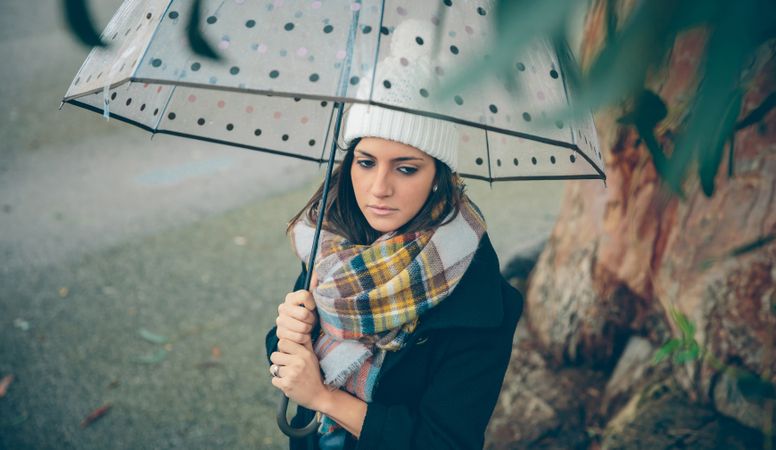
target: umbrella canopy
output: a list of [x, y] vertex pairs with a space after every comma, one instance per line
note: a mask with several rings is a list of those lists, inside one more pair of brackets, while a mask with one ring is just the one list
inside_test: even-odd
[[[327, 161], [335, 134], [335, 103], [368, 103], [456, 122], [459, 130], [459, 175], [490, 181], [530, 179], [605, 178], [604, 167], [591, 115], [565, 122], [548, 120], [548, 114], [570, 104], [568, 83], [551, 44], [538, 40], [530, 45], [512, 62], [509, 76], [487, 76], [472, 87], [439, 100], [434, 96], [438, 88], [461, 66], [487, 58], [488, 43], [494, 32], [490, 14], [494, 1], [444, 0], [440, 3], [397, 0], [326, 1], [203, 1], [202, 32], [224, 58], [217, 62], [194, 54], [184, 45], [192, 2], [176, 0], [126, 0], [101, 35], [109, 47], [92, 50], [62, 100], [128, 122], [155, 133], [165, 133], [322, 162]], [[401, 67], [416, 74], [420, 65], [428, 75], [409, 98], [391, 96], [390, 88], [401, 78]]]
[[[102, 39], [110, 45], [92, 50], [69, 88], [63, 102], [99, 112], [156, 133], [164, 133], [290, 156], [318, 162], [329, 161], [321, 204], [325, 204], [345, 103], [364, 103], [454, 122], [458, 128], [458, 174], [488, 181], [532, 179], [606, 178], [591, 115], [565, 122], [547, 116], [570, 104], [568, 83], [552, 46], [538, 39], [510, 63], [510, 73], [484, 77], [472, 88], [440, 98], [440, 87], [458, 67], [487, 59], [488, 42], [494, 34], [491, 18], [494, 1], [444, 0], [440, 2], [397, 0], [313, 1], [203, 0], [202, 31], [207, 40], [215, 44], [223, 58], [218, 62], [196, 55], [181, 44], [186, 43], [193, 2], [180, 0], [126, 0], [103, 32]], [[277, 420], [284, 433], [297, 438], [316, 431], [315, 419], [302, 429], [293, 429], [286, 420], [287, 397], [281, 399]], [[313, 266], [323, 214], [319, 215], [308, 266]], [[304, 288], [309, 289], [312, 271], [308, 271]]]

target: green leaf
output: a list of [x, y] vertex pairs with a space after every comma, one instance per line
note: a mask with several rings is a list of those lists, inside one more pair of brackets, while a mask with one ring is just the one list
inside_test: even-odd
[[581, 70], [570, 48], [569, 43], [568, 31], [565, 27], [555, 33], [551, 38], [552, 45], [556, 53], [566, 87], [569, 91], [575, 94], [579, 91], [582, 81], [582, 77]]
[[[669, 161], [655, 135], [653, 130], [649, 129], [637, 128], [639, 134], [650, 153], [656, 171], [662, 180], [666, 180], [666, 176], [668, 171]], [[674, 187], [673, 191], [677, 193], [680, 197], [684, 196], [679, 188]]]
[[694, 336], [694, 328], [693, 326], [684, 314], [679, 311], [674, 309], [672, 314], [674, 321], [682, 334], [683, 338], [690, 337]]
[[771, 235], [764, 236], [757, 239], [756, 240], [741, 246], [734, 249], [730, 252], [730, 256], [735, 257], [751, 252], [766, 245], [770, 243], [776, 239], [776, 234], [769, 234]]
[[652, 91], [644, 89], [635, 101], [633, 110], [625, 115], [618, 119], [618, 123], [634, 125], [643, 141], [650, 152], [656, 170], [661, 177], [665, 174], [667, 165], [667, 159], [663, 150], [654, 134], [654, 129], [667, 115], [668, 110], [662, 99]]
[[152, 365], [161, 363], [166, 357], [167, 353], [165, 349], [160, 348], [154, 352], [141, 356], [136, 359], [136, 362], [143, 364], [147, 364]]
[[713, 134], [716, 134], [716, 142], [712, 142], [707, 151], [701, 153], [699, 168], [699, 175], [704, 194], [708, 197], [712, 197], [714, 190], [714, 181], [720, 165], [724, 151], [725, 142], [732, 136], [736, 121], [740, 111], [743, 96], [741, 90], [735, 90], [730, 99], [729, 104], [720, 124]]
[[28, 412], [25, 411], [18, 414], [18, 416], [9, 419], [8, 421], [0, 422], [0, 429], [7, 428], [12, 428], [20, 425], [27, 421], [30, 417]]
[[672, 19], [671, 28], [677, 32], [704, 24], [714, 20], [720, 13], [727, 3], [726, 0], [706, 0], [701, 2], [677, 2], [674, 16]]
[[441, 49], [441, 44], [443, 37], [443, 33], [447, 28], [446, 23], [447, 17], [447, 13], [450, 8], [445, 5], [441, 0], [438, 3], [436, 15], [439, 21], [439, 25], [434, 27], [435, 29], [431, 54], [438, 58], [439, 53]]
[[[776, 234], [772, 234], [760, 237], [753, 241], [735, 248], [727, 253], [725, 256], [730, 257], [737, 257], [756, 250], [765, 246], [776, 240]], [[699, 267], [701, 270], [705, 270], [712, 266], [714, 262], [723, 258], [720, 257], [712, 257], [703, 260], [699, 263]]]
[[765, 399], [776, 399], [776, 388], [773, 383], [763, 379], [752, 373], [746, 372], [745, 374], [737, 378], [737, 386], [741, 393], [747, 400], [752, 401], [759, 402]]
[[507, 38], [512, 44], [521, 39], [531, 39], [541, 36], [546, 37], [552, 35], [557, 30], [565, 25], [568, 17], [574, 12], [579, 1], [557, 0], [547, 0], [540, 2], [529, 0], [497, 0], [493, 9], [494, 26], [498, 38]]
[[687, 332], [686, 335], [688, 339], [694, 343], [695, 343], [695, 339], [694, 339], [696, 328], [696, 327], [694, 323], [688, 320]]
[[101, 40], [100, 35], [96, 30], [93, 24], [90, 11], [86, 5], [85, 0], [64, 0], [64, 9], [66, 22], [73, 33], [84, 45], [91, 47], [106, 47], [106, 44]]
[[746, 117], [736, 124], [735, 129], [738, 130], [745, 128], [764, 119], [768, 112], [776, 106], [776, 92], [769, 95], [758, 107], [751, 111]]
[[191, 13], [187, 29], [187, 35], [189, 44], [193, 52], [198, 55], [213, 60], [218, 61], [222, 59], [221, 57], [205, 39], [200, 29], [202, 4], [201, 0], [194, 0], [191, 7]]
[[653, 364], [656, 364], [662, 361], [672, 354], [679, 346], [680, 343], [678, 339], [674, 338], [671, 338], [658, 349], [655, 353], [653, 360]]
[[611, 44], [614, 39], [615, 39], [618, 19], [615, 0], [605, 0], [606, 2], [605, 6], [606, 10], [606, 38], [607, 44]]
[[699, 358], [700, 348], [697, 342], [693, 339], [690, 343], [687, 351], [690, 358], [694, 360]]
[[741, 73], [746, 60], [750, 57], [759, 40], [758, 36], [750, 28], [759, 13], [754, 7], [758, 0], [744, 0], [736, 3], [727, 3], [710, 25], [712, 31], [708, 42], [705, 63], [701, 70], [703, 74], [703, 79], [690, 107], [686, 124], [674, 148], [666, 177], [669, 187], [681, 186], [685, 174], [693, 159], [698, 158], [705, 193], [714, 192], [711, 181], [719, 163], [719, 134], [714, 132], [722, 129], [739, 83]]
[[666, 20], [673, 12], [673, 2], [666, 0], [652, 0], [645, 2], [640, 2], [615, 37], [607, 40], [599, 55], [592, 63], [586, 77], [583, 80], [583, 93], [575, 100], [578, 107], [584, 109], [594, 109], [623, 100], [642, 88], [648, 70], [664, 57], [673, 42], [673, 34], [669, 28], [670, 20]]
[[735, 162], [734, 160], [735, 152], [734, 154], [735, 148], [735, 132], [730, 137], [728, 156], [728, 178], [732, 178], [734, 171], [734, 166]]
[[513, 62], [517, 61], [522, 49], [527, 45], [539, 39], [548, 39], [565, 26], [567, 18], [575, 8], [576, 1], [560, 0], [546, 0], [539, 2], [527, 0], [498, 0], [490, 14], [494, 19], [494, 33], [489, 50], [490, 57], [484, 60], [473, 59], [451, 74], [432, 94], [432, 100], [439, 102], [464, 92], [468, 87], [480, 81], [484, 76], [492, 74], [508, 75], [507, 79], [514, 78]]
[[667, 115], [668, 110], [663, 100], [656, 94], [648, 89], [644, 89], [637, 97], [632, 111], [618, 119], [618, 122], [622, 124], [629, 124], [646, 129], [651, 130], [655, 128]]
[[695, 357], [692, 353], [693, 352], [685, 351], [679, 351], [681, 352], [677, 352], [674, 356], [674, 362], [678, 364], [684, 364], [688, 362], [692, 361], [696, 358]]
[[144, 339], [150, 342], [157, 344], [164, 344], [168, 342], [168, 338], [162, 335], [156, 334], [144, 328], [138, 329], [138, 334]]
[[701, 261], [700, 261], [699, 265], [699, 269], [704, 271], [708, 269], [713, 265], [716, 260], [716, 258], [708, 258]]

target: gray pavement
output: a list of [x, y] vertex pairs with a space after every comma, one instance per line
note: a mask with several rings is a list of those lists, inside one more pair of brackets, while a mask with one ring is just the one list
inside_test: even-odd
[[[0, 114], [0, 379], [9, 374], [16, 377], [0, 400], [0, 449], [50, 449], [282, 448], [285, 444], [273, 421], [277, 392], [272, 388], [263, 358], [263, 335], [273, 322], [277, 306], [291, 286], [299, 269], [284, 235], [285, 222], [306, 201], [322, 174], [316, 164], [163, 136], [151, 139], [142, 131], [75, 108], [57, 111], [60, 99], [87, 52], [62, 33], [57, 4], [7, 0], [0, 5]], [[557, 214], [563, 183], [542, 182], [489, 185], [472, 181], [468, 190], [487, 218], [492, 239], [503, 263], [514, 252], [547, 236]], [[98, 22], [104, 24], [120, 1], [95, 2]], [[91, 411], [105, 404], [113, 405], [106, 415], [84, 429], [79, 424]]]

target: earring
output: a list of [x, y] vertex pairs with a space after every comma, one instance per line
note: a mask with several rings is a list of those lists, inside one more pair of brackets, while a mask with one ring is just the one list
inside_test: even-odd
[[432, 189], [432, 192], [437, 192], [438, 188], [439, 187], [435, 184]]

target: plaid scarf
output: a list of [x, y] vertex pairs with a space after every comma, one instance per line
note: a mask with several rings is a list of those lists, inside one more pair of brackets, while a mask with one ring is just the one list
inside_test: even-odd
[[[336, 234], [322, 230], [314, 269], [319, 282], [313, 293], [322, 330], [314, 348], [324, 375], [324, 383], [331, 388], [342, 388], [367, 402], [371, 401], [374, 384], [387, 351], [401, 350], [416, 327], [420, 316], [438, 304], [452, 292], [466, 271], [486, 229], [484, 219], [476, 206], [466, 196], [458, 215], [450, 222], [433, 229], [401, 234], [389, 233], [382, 235], [372, 245], [357, 245]], [[296, 253], [306, 264], [312, 246], [314, 227], [302, 218], [291, 228], [291, 240]], [[319, 432], [324, 435], [340, 427], [324, 415]]]

